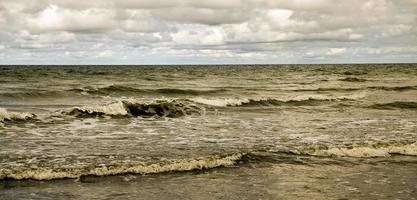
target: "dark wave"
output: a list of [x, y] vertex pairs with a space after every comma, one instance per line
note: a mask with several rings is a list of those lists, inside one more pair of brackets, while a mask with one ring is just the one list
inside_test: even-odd
[[249, 102], [245, 102], [240, 105], [241, 106], [312, 106], [319, 105], [323, 103], [334, 101], [339, 101], [352, 100], [350, 99], [320, 99], [308, 98], [310, 99], [302, 100], [296, 100], [282, 101], [274, 99], [258, 100], [254, 100], [250, 99]]
[[367, 90], [365, 89], [371, 90], [375, 90], [394, 91], [402, 91], [413, 90], [417, 90], [417, 86], [396, 86], [392, 87], [386, 86], [368, 86], [370, 87], [356, 88], [323, 88], [305, 89], [297, 89], [292, 91], [307, 92], [315, 92], [313, 91], [319, 92], [332, 91], [347, 92], [352, 91]]
[[169, 95], [173, 96], [178, 95], [188, 95], [192, 96], [196, 95], [207, 95], [227, 92], [228, 90], [224, 89], [206, 90], [179, 89], [175, 88], [144, 89], [140, 89], [126, 86], [116, 85], [99, 88], [88, 87], [71, 89], [59, 91], [43, 91], [37, 90], [16, 92], [0, 93], [0, 97], [5, 98], [15, 98], [19, 99], [26, 98], [46, 98], [61, 97], [79, 95], [85, 94], [98, 95], [133, 95], [131, 96], [140, 95]]
[[396, 102], [380, 104], [376, 104], [369, 106], [370, 108], [377, 109], [417, 109], [417, 102], [414, 102], [398, 101]]
[[153, 94], [174, 95], [206, 95], [220, 93], [228, 91], [226, 89], [206, 90], [200, 90], [184, 89], [170, 88], [148, 89], [142, 89], [125, 86], [119, 85], [111, 85], [113, 86], [109, 86], [95, 89], [87, 87], [88, 88], [81, 89], [77, 89], [80, 91], [87, 92], [91, 94], [107, 95], [116, 94]]
[[198, 113], [200, 114], [201, 108], [193, 105], [188, 105], [180, 102], [172, 101], [162, 101], [154, 103], [147, 104], [141, 103], [133, 103], [124, 101], [123, 103], [125, 108], [129, 115], [136, 116], [143, 116], [148, 117], [157, 116], [161, 116], [173, 118]]
[[74, 108], [64, 114], [72, 115], [78, 117], [93, 117], [114, 116], [137, 117], [155, 117], [153, 116], [161, 117], [165, 117], [174, 118], [194, 114], [200, 114], [203, 109], [194, 105], [184, 103], [173, 100], [174, 101], [164, 101], [160, 100], [155, 102], [149, 103], [144, 103], [124, 101], [119, 102], [112, 104], [101, 106], [93, 106], [81, 108]]
[[369, 73], [365, 71], [346, 71], [341, 74], [348, 75], [365, 75]]
[[33, 98], [50, 98], [66, 96], [66, 95], [69, 96], [76, 95], [75, 91], [70, 90], [58, 91], [39, 91], [35, 90], [37, 91], [28, 91], [18, 92], [4, 93], [0, 93], [0, 97], [3, 98], [12, 98], [16, 99]]
[[340, 92], [347, 91], [345, 92], [354, 91], [362, 90], [362, 88], [317, 88], [315, 89], [297, 89], [292, 91], [305, 92], [314, 92], [314, 91], [318, 92], [333, 91], [338, 91]]
[[372, 86], [367, 88], [372, 89], [380, 90], [391, 91], [400, 91], [413, 90], [417, 90], [417, 86], [396, 86], [392, 87], [386, 86]]
[[365, 82], [368, 80], [354, 77], [347, 77], [345, 78], [339, 79], [340, 81], [351, 82]]

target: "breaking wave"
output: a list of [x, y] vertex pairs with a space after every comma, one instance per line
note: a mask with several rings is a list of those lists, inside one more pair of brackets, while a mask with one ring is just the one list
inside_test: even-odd
[[244, 154], [233, 154], [233, 155], [221, 157], [221, 156], [208, 157], [196, 159], [190, 159], [176, 160], [163, 163], [158, 163], [146, 165], [142, 164], [125, 164], [101, 166], [69, 167], [56, 168], [50, 167], [27, 168], [21, 169], [0, 169], [0, 179], [14, 179], [18, 180], [23, 179], [46, 180], [68, 178], [78, 178], [84, 176], [101, 176], [125, 174], [151, 174], [171, 172], [182, 172], [186, 171], [210, 169], [213, 168], [230, 166], [234, 165], [237, 161], [241, 160]]
[[[142, 162], [136, 163], [124, 163], [74, 166], [62, 166], [56, 165], [52, 166], [32, 167], [34, 166], [8, 168], [0, 169], [0, 180], [5, 179], [12, 179], [19, 180], [23, 179], [46, 180], [68, 178], [79, 178], [85, 176], [102, 176], [128, 174], [152, 174], [172, 172], [179, 172], [210, 169], [220, 167], [225, 167], [247, 162], [272, 162], [276, 161], [283, 162], [280, 156], [284, 154], [290, 163], [298, 158], [291, 155], [326, 157], [345, 157], [366, 158], [389, 157], [394, 154], [410, 156], [417, 156], [417, 142], [400, 142], [398, 143], [384, 143], [362, 144], [353, 144], [341, 146], [314, 145], [288, 150], [270, 150], [268, 154], [264, 154], [255, 150], [249, 153], [239, 153], [223, 156], [214, 156], [202, 157], [194, 159], [177, 159], [146, 164]], [[278, 159], [272, 159], [277, 156]]]
[[294, 150], [288, 152], [300, 155], [325, 156], [348, 157], [388, 157], [392, 154], [398, 154], [412, 156], [417, 156], [417, 143], [415, 142], [413, 143], [393, 143], [391, 144], [387, 143], [365, 144], [352, 145], [347, 147], [327, 146], [323, 145], [311, 146], [307, 148]]
[[107, 105], [102, 105], [92, 106], [86, 107], [74, 108], [68, 112], [63, 112], [66, 114], [73, 115], [79, 117], [90, 117], [113, 116], [132, 116], [136, 117], [140, 116], [145, 117], [153, 117], [153, 116], [174, 118], [192, 114], [201, 114], [202, 108], [195, 105], [189, 104], [173, 100], [172, 101], [164, 100], [160, 100], [153, 102], [149, 103], [122, 101], [115, 103]]
[[23, 121], [33, 119], [37, 116], [33, 114], [32, 113], [16, 112], [12, 112], [5, 110], [7, 109], [1, 108], [0, 109], [0, 122], [13, 121]]
[[345, 96], [337, 96], [315, 95], [305, 95], [293, 97], [281, 98], [282, 99], [274, 98], [269, 98], [251, 99], [247, 98], [243, 99], [233, 98], [216, 99], [196, 98], [191, 99], [191, 101], [202, 104], [221, 107], [246, 106], [281, 106], [285, 105], [292, 106], [306, 106], [317, 105], [321, 103], [336, 101], [351, 101], [362, 98], [366, 95], [362, 93], [360, 94], [351, 95]]

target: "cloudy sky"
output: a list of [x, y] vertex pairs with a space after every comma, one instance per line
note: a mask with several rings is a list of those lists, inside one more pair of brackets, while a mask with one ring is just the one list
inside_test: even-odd
[[376, 62], [417, 62], [417, 0], [189, 0], [0, 0], [0, 64], [139, 64], [248, 63], [351, 63]]

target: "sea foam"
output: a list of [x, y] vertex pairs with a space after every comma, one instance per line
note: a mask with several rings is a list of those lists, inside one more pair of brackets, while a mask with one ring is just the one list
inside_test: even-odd
[[11, 121], [20, 121], [27, 120], [35, 118], [35, 115], [30, 113], [20, 112], [12, 112], [5, 110], [7, 109], [1, 108], [0, 109], [0, 122]]
[[46, 180], [68, 178], [78, 178], [82, 176], [100, 176], [124, 174], [130, 173], [135, 174], [151, 174], [169, 172], [177, 172], [208, 169], [224, 166], [231, 166], [241, 159], [244, 154], [234, 154], [232, 155], [222, 157], [218, 156], [209, 157], [194, 159], [189, 159], [177, 160], [165, 163], [157, 163], [148, 165], [138, 164], [123, 164], [107, 166], [75, 167], [68, 168], [62, 167], [57, 167], [51, 168], [45, 167], [18, 169], [0, 169], [0, 179], [14, 179], [18, 180], [23, 179]]
[[352, 157], [388, 157], [392, 154], [397, 154], [413, 156], [417, 156], [417, 144], [415, 141], [414, 143], [402, 144], [403, 143], [383, 144], [373, 144], [353, 145], [348, 147], [326, 146], [315, 146], [303, 149], [294, 150], [290, 151], [291, 153], [317, 156], [329, 156]]
[[359, 93], [357, 94], [348, 95], [340, 96], [335, 96], [315, 94], [302, 95], [292, 96], [274, 97], [260, 98], [216, 98], [218, 99], [210, 98], [200, 98], [202, 97], [195, 98], [191, 98], [190, 100], [197, 103], [203, 104], [220, 107], [242, 106], [257, 105], [288, 105], [292, 104], [303, 105], [308, 105], [315, 102], [342, 101], [357, 100], [365, 97], [367, 93]]

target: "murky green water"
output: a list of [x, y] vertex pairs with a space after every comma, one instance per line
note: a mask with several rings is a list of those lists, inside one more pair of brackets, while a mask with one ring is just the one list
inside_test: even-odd
[[417, 189], [417, 64], [389, 64], [385, 65], [300, 65], [278, 66], [22, 66], [1, 66], [0, 72], [0, 196], [5, 199], [46, 199], [112, 199], [117, 198], [150, 199], [306, 199], [416, 199]]

